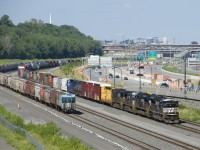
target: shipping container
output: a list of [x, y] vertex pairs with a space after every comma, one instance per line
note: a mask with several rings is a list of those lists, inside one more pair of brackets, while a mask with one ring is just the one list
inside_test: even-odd
[[24, 89], [23, 87], [24, 91], [24, 94], [28, 96], [31, 96], [31, 88], [32, 84], [35, 84], [33, 82], [29, 81], [25, 81], [24, 84]]
[[110, 84], [103, 84], [102, 82], [101, 87], [101, 101], [104, 103], [106, 103], [110, 105], [112, 104], [112, 89]]
[[53, 80], [53, 88], [61, 89], [62, 83], [62, 78], [60, 77], [54, 77]]
[[100, 101], [101, 97], [101, 96], [100, 92], [101, 94], [100, 82], [90, 81], [82, 81], [81, 86], [82, 87], [81, 90], [81, 94], [82, 96], [93, 100]]
[[30, 80], [30, 71], [26, 69], [25, 72], [25, 79]]
[[25, 78], [25, 72], [24, 74], [25, 70], [25, 67], [23, 66], [18, 66], [18, 76], [21, 78]]
[[0, 73], [0, 84], [3, 85], [3, 75], [4, 74]]
[[37, 83], [39, 83], [39, 72], [35, 71], [33, 73], [33, 81]]
[[45, 89], [45, 93], [44, 96], [46, 104], [48, 104], [49, 106], [50, 102], [50, 93], [51, 89], [52, 88], [48, 87]]
[[42, 85], [40, 88], [40, 100], [42, 103], [46, 103], [49, 104], [50, 103], [49, 99], [50, 93], [50, 88], [47, 86]]
[[19, 79], [17, 84], [19, 84], [16, 86], [20, 86], [18, 88], [19, 91], [17, 91], [23, 94], [24, 92], [24, 85], [26, 81], [25, 79], [20, 79], [22, 78]]
[[7, 87], [8, 87], [8, 77], [10, 77], [10, 75], [8, 74], [3, 74], [3, 85]]
[[[48, 77], [49, 76], [46, 77], [46, 81], [43, 80], [45, 80], [44, 77], [45, 75], [50, 75], [50, 73], [44, 72], [39, 72], [39, 83], [45, 85], [47, 85]], [[47, 84], [45, 84], [45, 83], [46, 83]]]
[[31, 98], [35, 99], [35, 83], [33, 81], [30, 85], [30, 96]]
[[30, 71], [29, 74], [29, 80], [32, 81], [33, 81], [33, 78], [34, 74], [33, 76], [34, 71]]
[[40, 92], [42, 85], [37, 83], [35, 83], [35, 99], [39, 101], [40, 99]]
[[60, 93], [62, 92], [57, 89], [52, 89], [50, 92], [50, 103], [53, 108], [57, 108], [57, 107], [59, 104], [59, 93]]
[[67, 83], [69, 79], [67, 78], [62, 78], [61, 81], [61, 90], [66, 91], [68, 91], [67, 87]]
[[54, 79], [55, 78], [58, 76], [50, 74], [49, 76], [48, 74], [48, 81], [47, 85], [51, 87], [53, 87], [53, 86], [54, 81], [53, 83]]
[[17, 85], [19, 78], [17, 77], [12, 77], [11, 82], [11, 83], [10, 87], [15, 91], [19, 90], [18, 89], [18, 83]]

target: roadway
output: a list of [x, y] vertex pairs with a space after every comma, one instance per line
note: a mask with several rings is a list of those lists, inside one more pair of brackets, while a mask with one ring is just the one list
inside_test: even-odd
[[[194, 99], [199, 100], [200, 98], [200, 92], [188, 91], [187, 90], [186, 95], [183, 90], [177, 89], [164, 88], [160, 88], [159, 85], [160, 81], [159, 83], [158, 81], [156, 86], [151, 86], [151, 82], [150, 67], [146, 66], [145, 65], [145, 69], [140, 72], [142, 73], [146, 72], [147, 73], [143, 76], [145, 77], [141, 77], [141, 91], [146, 92], [146, 91], [150, 91], [151, 93], [169, 96], [178, 97], [182, 97], [182, 98], [186, 97], [189, 99]], [[121, 81], [125, 82], [124, 83], [123, 89], [124, 88], [131, 91], [140, 91], [140, 87], [139, 78], [135, 75], [137, 74], [130, 75], [129, 70], [127, 72], [126, 68], [122, 68], [122, 80], [121, 79], [121, 73], [120, 69], [115, 69], [115, 73], [117, 76], [118, 74], [120, 78], [115, 78], [115, 81], [116, 85], [119, 84], [121, 84]], [[102, 68], [97, 71], [94, 70], [96, 69], [91, 69], [91, 79], [94, 81], [102, 81], [102, 79], [105, 83], [105, 72], [104, 68]], [[153, 69], [154, 73], [156, 73], [168, 75], [170, 76], [170, 78], [178, 79], [182, 79], [184, 78], [183, 75], [175, 74], [168, 72], [163, 71], [161, 68], [161, 66], [157, 66], [155, 67], [160, 69]], [[109, 68], [107, 68], [107, 73], [111, 73], [114, 74], [114, 73], [113, 69]], [[89, 69], [85, 69], [84, 72], [86, 75], [90, 74], [90, 67]], [[109, 81], [110, 79], [112, 83], [114, 82], [114, 78], [109, 78]], [[128, 80], [124, 80], [124, 78], [126, 75], [129, 79]], [[99, 75], [98, 73], [99, 71], [102, 72], [102, 75]], [[199, 77], [190, 76], [190, 78], [197, 78]], [[136, 70], [135, 68], [136, 72], [138, 72], [137, 68]], [[189, 75], [187, 75], [187, 78], [189, 78]]]

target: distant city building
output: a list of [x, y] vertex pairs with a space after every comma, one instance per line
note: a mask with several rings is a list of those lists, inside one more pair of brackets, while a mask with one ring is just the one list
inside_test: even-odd
[[168, 40], [167, 37], [163, 37], [163, 42], [161, 43], [165, 44], [168, 44]]
[[130, 39], [125, 39], [124, 41], [120, 41], [118, 42], [115, 40], [106, 40], [103, 42], [100, 43], [102, 44], [110, 45], [119, 44], [165, 44], [163, 45], [169, 44], [169, 42], [167, 38], [168, 37], [161, 37], [163, 38], [159, 37], [151, 37], [147, 38], [136, 38], [136, 40]]

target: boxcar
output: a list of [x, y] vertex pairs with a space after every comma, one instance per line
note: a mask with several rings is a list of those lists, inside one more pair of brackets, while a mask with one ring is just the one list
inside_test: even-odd
[[112, 105], [112, 91], [111, 84], [102, 83], [100, 84], [101, 90], [101, 102], [111, 105]]
[[51, 87], [53, 87], [54, 83], [53, 80], [54, 82], [54, 78], [58, 77], [55, 75], [50, 74], [49, 76], [48, 74], [48, 80], [47, 85]]
[[3, 85], [7, 87], [9, 87], [8, 84], [8, 77], [10, 77], [10, 75], [8, 74], [3, 74]]
[[51, 88], [47, 86], [42, 86], [40, 89], [40, 101], [43, 103], [50, 104], [50, 98], [49, 100], [50, 94], [50, 90]]
[[4, 74], [0, 73], [0, 84], [3, 85], [3, 75]]
[[62, 78], [60, 77], [55, 77], [57, 76], [53, 77], [53, 87], [59, 89], [61, 89], [62, 83]]
[[[39, 72], [39, 83], [45, 85], [47, 85], [48, 81], [48, 75], [50, 75], [50, 73], [44, 72]], [[46, 74], [46, 79], [45, 77]]]
[[66, 78], [61, 78], [61, 90], [66, 91], [68, 91], [67, 86], [68, 80], [70, 79]]
[[100, 84], [99, 82], [91, 81], [82, 81], [81, 84], [81, 94], [82, 96], [87, 98], [90, 99], [97, 101], [100, 101], [101, 97], [101, 89]]
[[24, 95], [28, 96], [29, 98], [31, 95], [31, 88], [32, 84], [35, 84], [33, 82], [29, 81], [25, 81], [24, 84], [24, 89], [23, 87], [24, 91]]
[[37, 83], [35, 83], [35, 95], [34, 99], [35, 99], [39, 101], [40, 99], [40, 92], [42, 85]]

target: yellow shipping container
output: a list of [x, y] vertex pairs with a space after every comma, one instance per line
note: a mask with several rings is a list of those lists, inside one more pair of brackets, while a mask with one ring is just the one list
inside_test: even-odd
[[104, 85], [106, 86], [101, 85], [101, 101], [103, 102], [111, 105], [112, 103], [112, 90], [111, 86], [108, 86]]

